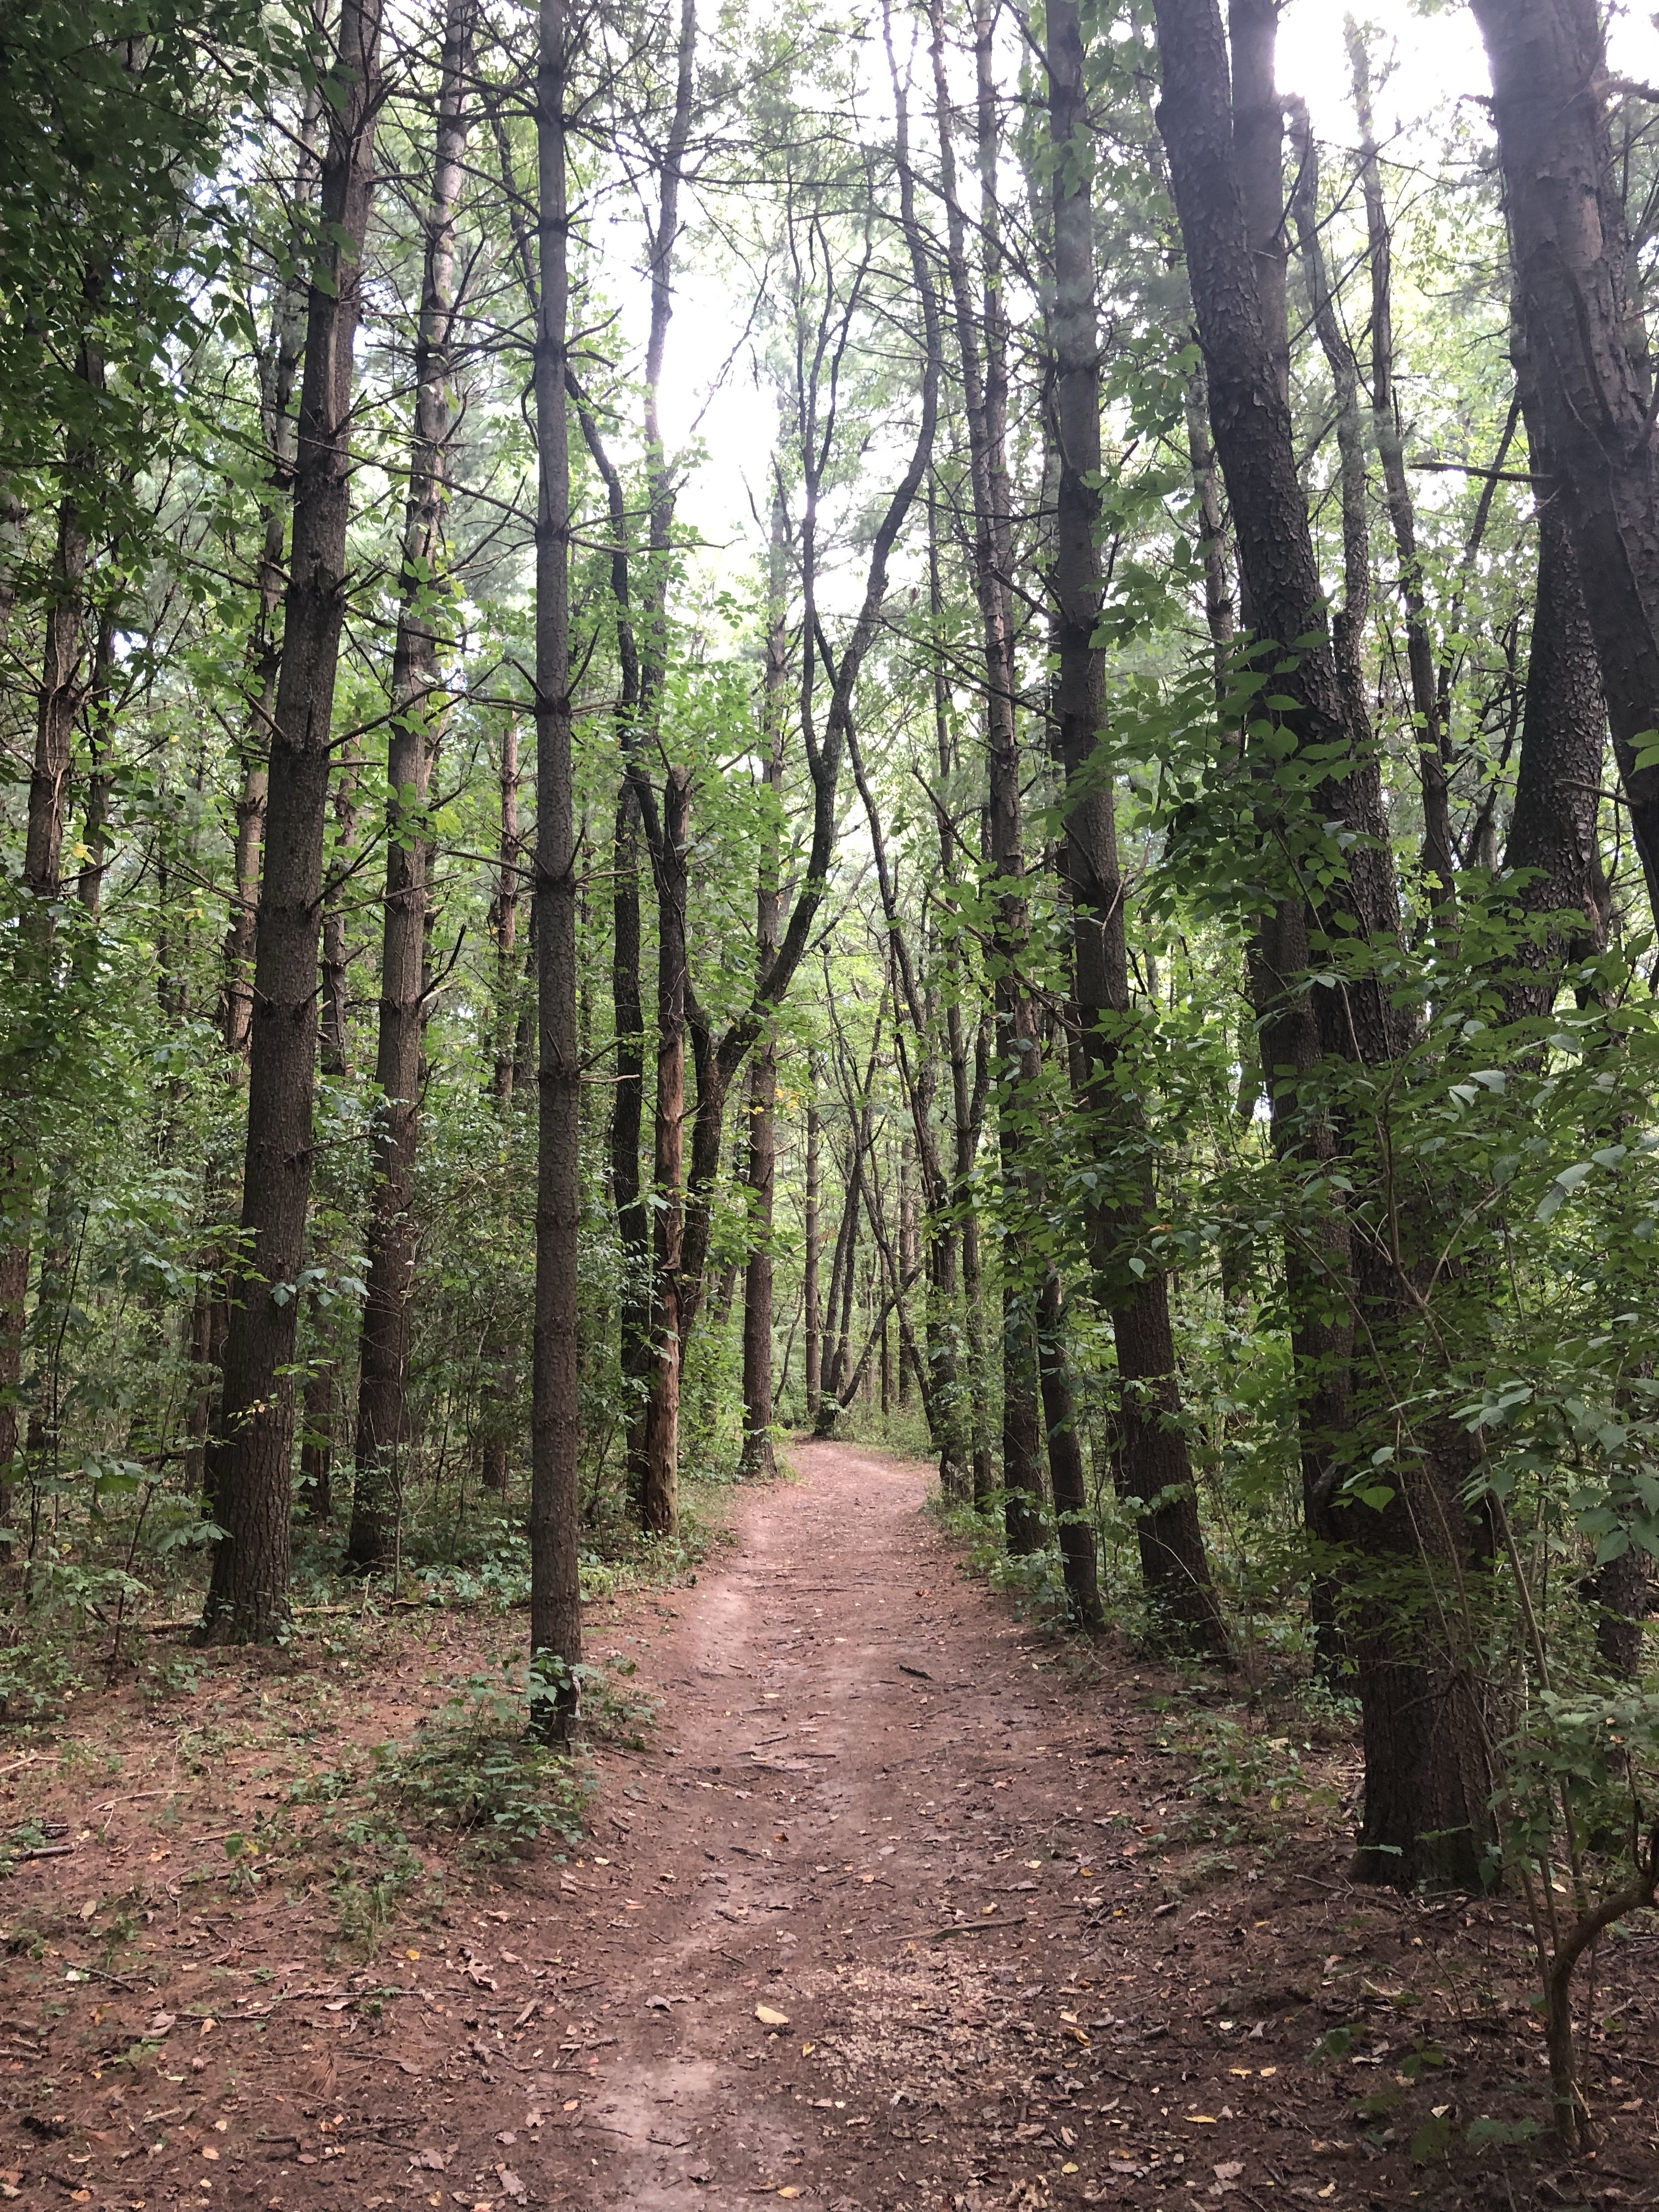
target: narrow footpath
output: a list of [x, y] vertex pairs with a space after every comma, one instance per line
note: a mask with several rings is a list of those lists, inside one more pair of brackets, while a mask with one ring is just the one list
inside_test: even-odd
[[[8, 1886], [1, 2193], [29, 2207], [295, 2212], [627, 2207], [641, 2212], [737, 2212], [771, 2196], [823, 2212], [1028, 2212], [1084, 2204], [1437, 2211], [1658, 2203], [1652, 1996], [1636, 1945], [1609, 1957], [1597, 1997], [1612, 2015], [1591, 2078], [1607, 2131], [1596, 2165], [1571, 2168], [1534, 2137], [1545, 2080], [1524, 1945], [1508, 1903], [1397, 1899], [1346, 1883], [1348, 1748], [1294, 1746], [1253, 1722], [1237, 1690], [1186, 1684], [1110, 1642], [1096, 1656], [1023, 1623], [1008, 1601], [965, 1574], [951, 1543], [923, 1514], [929, 1471], [853, 1448], [806, 1444], [792, 1453], [795, 1477], [737, 1498], [735, 1547], [692, 1586], [594, 1607], [592, 1653], [631, 1660], [659, 1711], [645, 1751], [603, 1751], [587, 1836], [562, 1863], [546, 1849], [446, 1889], [443, 1905], [354, 1972], [315, 1897], [289, 1903], [277, 1882], [207, 1907], [226, 1818], [279, 1795], [266, 1742], [273, 1696], [249, 1686], [242, 1754], [197, 1762], [189, 1834], [155, 1826], [173, 1794], [76, 1789], [73, 1857], [20, 1867]], [[167, 1883], [118, 1973], [81, 1964], [121, 1881], [136, 1904]], [[410, 1629], [377, 1694], [405, 1710], [432, 1664]]]

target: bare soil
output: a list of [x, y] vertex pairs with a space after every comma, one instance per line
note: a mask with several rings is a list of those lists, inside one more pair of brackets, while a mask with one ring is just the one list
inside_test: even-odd
[[[1523, 1937], [1510, 1905], [1401, 1899], [1349, 1885], [1341, 1819], [1295, 1792], [1227, 1788], [1183, 1746], [1224, 1699], [1110, 1647], [1090, 1658], [1021, 1623], [922, 1515], [928, 1471], [856, 1448], [799, 1446], [798, 1480], [740, 1497], [733, 1552], [694, 1586], [591, 1609], [593, 1647], [635, 1656], [661, 1710], [647, 1752], [601, 1751], [586, 1840], [477, 1872], [422, 1839], [429, 1880], [393, 1894], [380, 1925], [361, 1868], [334, 1894], [225, 1860], [225, 1835], [255, 1834], [294, 1778], [412, 1723], [462, 1668], [510, 1650], [520, 1624], [411, 1616], [299, 1660], [234, 1656], [203, 1679], [186, 1718], [129, 1686], [89, 1698], [54, 1753], [0, 1754], [0, 1823], [61, 1821], [60, 1856], [24, 1861], [0, 1889], [0, 2191], [27, 2206], [313, 2208], [574, 2206], [728, 2212], [769, 2195], [851, 2211], [1107, 2204], [1152, 2208], [1659, 2205], [1659, 1940], [1650, 1929], [1603, 1949], [1594, 1998], [1599, 2155], [1570, 2163], [1543, 2141], [1468, 2146], [1469, 2124], [1543, 2119], [1545, 2077]], [[1342, 1788], [1352, 1754], [1335, 1746], [1322, 1767]]]

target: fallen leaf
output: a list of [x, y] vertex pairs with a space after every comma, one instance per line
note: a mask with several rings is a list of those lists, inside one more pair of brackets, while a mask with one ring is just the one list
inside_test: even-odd
[[755, 2016], [762, 2024], [773, 2027], [781, 2027], [790, 2025], [788, 2016], [766, 2005], [757, 2004], [755, 2009]]
[[1215, 2166], [1212, 2169], [1218, 2182], [1223, 2185], [1224, 2189], [1237, 2180], [1244, 2170], [1243, 2161], [1227, 2161]]
[[1199, 2113], [1194, 2113], [1184, 2116], [1189, 2124], [1214, 2125], [1218, 2124], [1215, 2117]]
[[157, 2036], [166, 2036], [174, 2025], [176, 2016], [171, 2013], [161, 2011], [155, 2014], [149, 2021], [148, 2033]]
[[526, 2195], [526, 2185], [517, 2173], [506, 2166], [498, 2164], [495, 2169], [498, 2180], [504, 2193], [515, 2203], [523, 2202]]

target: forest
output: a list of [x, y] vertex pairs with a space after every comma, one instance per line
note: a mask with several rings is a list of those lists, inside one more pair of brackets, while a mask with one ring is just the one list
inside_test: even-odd
[[1358, 1890], [1506, 1899], [1532, 1943], [1557, 2136], [1588, 2143], [1586, 1970], [1659, 1891], [1659, 1664], [1647, 1626], [1659, 1530], [1659, 404], [1649, 319], [1659, 246], [1659, 40], [1642, 11], [1595, 0], [1397, 0], [1381, 20], [1282, 0], [881, 0], [879, 10], [672, 0], [0, 0], [0, 1757], [48, 1740], [157, 1652], [280, 1653], [319, 1618], [467, 1590], [527, 1611], [506, 1692], [528, 1759], [574, 1759], [616, 1686], [584, 1643], [584, 1607], [622, 1580], [683, 1585], [740, 1488], [787, 1478], [796, 1437], [927, 1460], [934, 1523], [1024, 1620], [1316, 1717], [1362, 1771], [1338, 1863]]

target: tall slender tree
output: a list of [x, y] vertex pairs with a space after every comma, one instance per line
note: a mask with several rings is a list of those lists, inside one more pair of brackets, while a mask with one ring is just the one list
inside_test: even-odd
[[291, 1540], [291, 1451], [294, 1425], [293, 1354], [313, 1155], [311, 1127], [317, 1043], [317, 968], [336, 674], [347, 599], [354, 347], [380, 98], [381, 0], [344, 0], [327, 70], [328, 142], [321, 173], [319, 239], [307, 302], [306, 354], [297, 434], [293, 535], [271, 740], [267, 822], [258, 925], [240, 1247], [233, 1279], [219, 1432], [209, 1448], [207, 1480], [224, 1536], [216, 1547], [201, 1632], [209, 1640], [258, 1640], [277, 1635], [287, 1620]]

